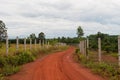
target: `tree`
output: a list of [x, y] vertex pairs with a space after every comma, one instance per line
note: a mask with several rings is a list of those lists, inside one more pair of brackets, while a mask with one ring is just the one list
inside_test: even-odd
[[31, 35], [30, 33], [30, 37], [32, 40], [36, 39], [36, 36], [33, 32]]
[[45, 35], [42, 31], [40, 34], [39, 32], [38, 39], [41, 40], [42, 46], [45, 41]]
[[41, 33], [39, 33], [38, 37], [40, 41], [41, 39], [43, 41], [45, 39], [45, 35], [42, 31]]
[[83, 30], [80, 25], [77, 29], [77, 32], [78, 38], [81, 38], [84, 34]]
[[102, 42], [101, 43], [102, 50], [108, 52], [106, 53], [113, 52], [117, 52], [118, 50], [118, 43], [117, 38], [118, 40], [118, 35], [111, 35], [99, 32], [96, 34], [89, 35], [88, 39], [89, 38], [90, 49], [96, 49], [97, 51], [98, 47], [98, 37], [101, 38]]
[[7, 35], [7, 28], [5, 27], [5, 23], [4, 22], [0, 20], [0, 41], [4, 39]]

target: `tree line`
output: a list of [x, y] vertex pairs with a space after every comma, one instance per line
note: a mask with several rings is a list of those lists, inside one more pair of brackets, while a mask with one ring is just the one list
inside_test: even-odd
[[90, 47], [90, 49], [96, 49], [97, 51], [98, 46], [97, 44], [99, 43], [97, 41], [98, 37], [100, 37], [102, 42], [101, 43], [102, 50], [107, 51], [107, 53], [112, 52], [117, 52], [118, 50], [118, 35], [111, 35], [99, 32], [95, 34], [93, 34], [88, 36], [89, 41], [90, 45], [89, 43]]
[[[38, 35], [38, 38], [35, 34], [35, 33], [30, 34], [28, 38], [27, 36], [26, 43], [30, 43], [30, 40], [28, 39], [32, 39], [32, 43], [34, 43], [35, 38], [38, 43], [40, 39], [42, 44], [46, 39], [45, 36], [46, 35], [42, 32], [41, 31]], [[10, 39], [9, 42], [12, 43], [16, 43], [16, 39]], [[20, 43], [24, 43], [24, 39], [20, 38], [19, 41]]]

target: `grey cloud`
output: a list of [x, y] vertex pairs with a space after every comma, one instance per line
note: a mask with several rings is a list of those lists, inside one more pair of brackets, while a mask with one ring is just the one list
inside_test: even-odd
[[63, 1], [65, 2], [52, 3], [45, 3], [47, 2], [41, 3], [40, 1], [39, 5], [45, 7], [49, 7], [47, 8], [51, 7], [56, 9], [63, 10], [70, 9], [72, 6], [72, 4], [68, 2], [67, 2]]
[[[75, 31], [76, 31], [77, 26], [81, 25], [84, 28], [86, 35], [89, 34], [97, 32], [99, 30], [105, 32], [106, 29], [106, 32], [115, 34], [119, 33], [119, 28], [120, 22], [119, 24], [120, 18], [120, 5], [119, 0], [114, 1], [114, 0], [109, 1], [109, 0], [102, 1], [100, 0], [68, 0], [64, 1], [60, 0], [50, 0], [52, 1], [47, 0], [43, 1], [44, 0], [30, 0], [32, 1], [26, 0], [22, 1], [18, 0], [11, 1], [5, 0], [0, 2], [0, 7], [2, 7], [0, 10], [0, 19], [1, 19], [6, 22], [6, 24], [9, 30], [9, 34], [14, 36], [18, 34], [12, 32], [15, 30], [18, 32], [20, 32], [19, 35], [23, 35], [22, 32], [25, 33], [25, 32], [28, 34], [35, 31], [36, 34], [42, 31], [46, 32], [49, 36], [53, 34], [57, 34], [59, 34], [54, 36], [63, 35], [70, 36], [74, 36], [76, 35]], [[109, 28], [109, 32], [107, 31]], [[53, 33], [53, 31], [57, 31], [55, 32]], [[59, 31], [59, 33], [56, 32]]]

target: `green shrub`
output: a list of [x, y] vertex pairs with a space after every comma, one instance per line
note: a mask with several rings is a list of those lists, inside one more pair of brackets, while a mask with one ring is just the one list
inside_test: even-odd
[[13, 66], [17, 66], [19, 61], [19, 56], [15, 55], [16, 56], [8, 56], [4, 59], [6, 59], [6, 64], [13, 65]]
[[77, 48], [75, 51], [75, 53], [80, 53], [80, 49]]
[[4, 74], [0, 74], [0, 80], [5, 80], [4, 76], [2, 75]]
[[22, 52], [22, 53], [18, 55], [19, 61], [18, 59], [18, 63], [19, 65], [27, 63], [35, 60], [35, 58], [32, 54], [31, 52]]
[[9, 65], [5, 65], [2, 69], [2, 74], [5, 76], [13, 74], [19, 71], [20, 67], [16, 66]]
[[118, 59], [118, 53], [111, 53], [110, 55]]
[[1, 56], [0, 57], [0, 67], [3, 67], [6, 63], [5, 57]]

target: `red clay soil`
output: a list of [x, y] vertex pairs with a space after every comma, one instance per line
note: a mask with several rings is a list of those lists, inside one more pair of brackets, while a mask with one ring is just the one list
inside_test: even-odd
[[67, 50], [62, 52], [58, 52], [47, 56], [42, 59], [36, 60], [35, 62], [24, 65], [21, 71], [16, 74], [9, 77], [10, 80], [105, 80], [103, 79], [97, 75], [91, 73], [90, 70], [87, 69], [74, 62], [71, 56], [72, 56], [73, 51], [74, 53], [75, 48], [72, 47]]

